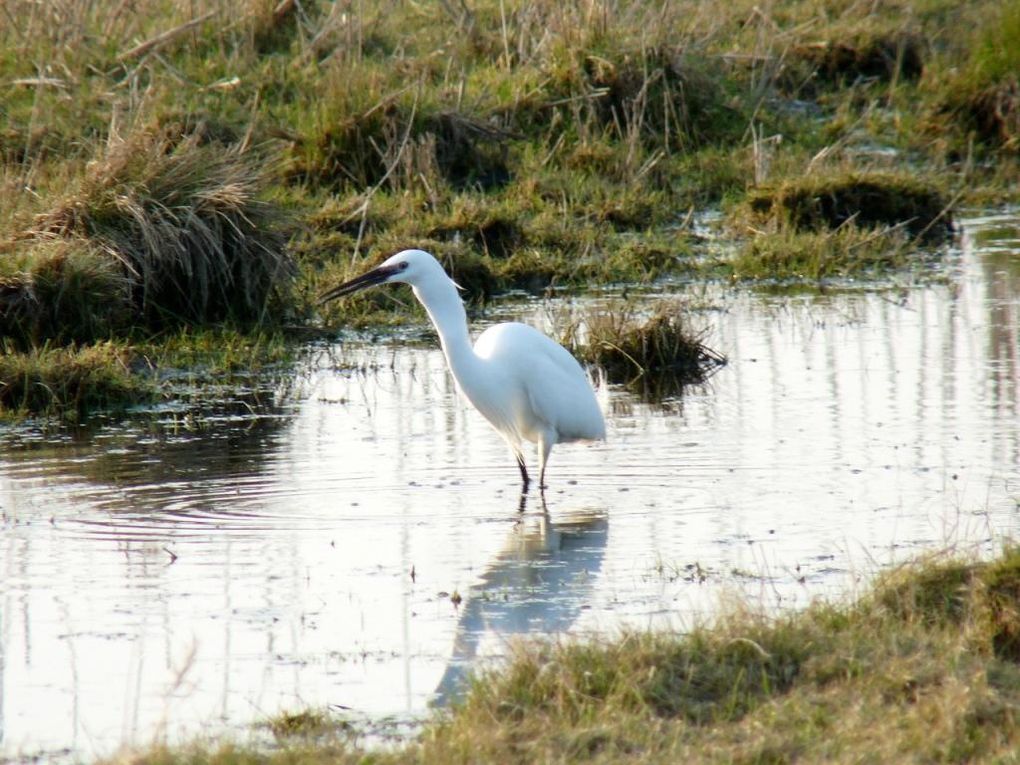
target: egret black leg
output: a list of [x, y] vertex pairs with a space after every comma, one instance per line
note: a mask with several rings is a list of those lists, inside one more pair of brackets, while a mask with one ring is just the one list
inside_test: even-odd
[[521, 474], [523, 486], [521, 491], [527, 492], [530, 482], [530, 480], [524, 460], [522, 456], [518, 454], [516, 457], [517, 464]]

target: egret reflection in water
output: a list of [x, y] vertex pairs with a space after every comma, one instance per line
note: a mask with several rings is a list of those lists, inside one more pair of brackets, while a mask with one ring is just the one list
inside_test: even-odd
[[[475, 668], [480, 648], [486, 640], [494, 637], [503, 642], [515, 636], [562, 633], [571, 627], [588, 602], [602, 564], [608, 540], [609, 526], [608, 513], [603, 509], [556, 510], [551, 517], [543, 498], [539, 513], [523, 513], [507, 537], [502, 548], [466, 594], [457, 627], [452, 654], [434, 695], [433, 704], [446, 705], [463, 691], [467, 675]], [[526, 510], [526, 496], [521, 496], [521, 510]]]

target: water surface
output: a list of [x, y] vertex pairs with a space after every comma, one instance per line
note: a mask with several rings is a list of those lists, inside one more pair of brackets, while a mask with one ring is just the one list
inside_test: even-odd
[[[883, 566], [946, 544], [987, 552], [1020, 528], [1020, 230], [1015, 215], [972, 217], [946, 264], [946, 283], [873, 293], [853, 291], [798, 297], [729, 292], [707, 295], [709, 343], [730, 359], [706, 386], [665, 405], [647, 405], [619, 388], [601, 390], [610, 435], [606, 444], [557, 447], [544, 504], [534, 492], [522, 505], [517, 468], [501, 440], [475, 412], [459, 402], [439, 350], [396, 343], [315, 348], [287, 383], [240, 404], [189, 411], [169, 409], [67, 435], [12, 428], [2, 434], [0, 462], [0, 758], [89, 758], [131, 744], [241, 726], [283, 709], [328, 705], [356, 717], [413, 719], [454, 694], [469, 666], [502, 653], [514, 635], [612, 633], [622, 627], [679, 627], [718, 607], [723, 594], [736, 590], [768, 608], [797, 607], [818, 596], [842, 597]], [[561, 303], [515, 303], [499, 310], [540, 323], [571, 308]]]

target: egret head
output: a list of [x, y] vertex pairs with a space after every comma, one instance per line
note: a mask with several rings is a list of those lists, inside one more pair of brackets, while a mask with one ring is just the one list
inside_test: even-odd
[[378, 266], [356, 278], [327, 291], [318, 299], [320, 304], [334, 299], [375, 285], [396, 282], [409, 284], [413, 286], [420, 285], [431, 279], [442, 277], [448, 279], [442, 267], [432, 255], [422, 250], [410, 249], [396, 253]]

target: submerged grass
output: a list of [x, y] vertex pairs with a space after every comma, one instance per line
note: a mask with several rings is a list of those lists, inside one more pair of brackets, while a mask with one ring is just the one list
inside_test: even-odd
[[417, 739], [396, 749], [365, 750], [347, 722], [328, 724], [320, 713], [288, 715], [272, 723], [278, 746], [196, 744], [179, 748], [158, 748], [123, 758], [136, 763], [193, 763], [372, 762], [376, 763], [543, 762], [883, 762], [906, 761], [991, 763], [1011, 761], [1020, 742], [1020, 669], [1017, 648], [1020, 631], [1020, 549], [1010, 546], [991, 562], [933, 557], [880, 576], [871, 591], [850, 604], [816, 604], [800, 612], [768, 617], [747, 606], [732, 606], [714, 624], [696, 627], [685, 634], [629, 633], [609, 641], [520, 643], [506, 666], [476, 677], [463, 701], [428, 723]]
[[234, 387], [241, 391], [250, 387], [254, 376], [289, 368], [299, 353], [299, 347], [281, 331], [255, 333], [234, 328], [222, 327], [202, 330], [180, 329], [144, 338], [66, 345], [42, 346], [23, 351], [4, 340], [0, 357], [0, 418], [13, 420], [33, 414], [78, 422], [99, 409], [108, 412], [184, 395], [193, 396], [196, 384], [215, 392]]
[[806, 281], [816, 283], [835, 278], [880, 277], [894, 271], [903, 269], [917, 260], [917, 252], [910, 247], [910, 239], [899, 228], [880, 228], [873, 230], [863, 230], [854, 225], [847, 225], [832, 231], [813, 231], [799, 232], [785, 226], [776, 231], [765, 231], [751, 234], [738, 249], [729, 264], [733, 278], [741, 280], [763, 280], [773, 283], [801, 284]]

